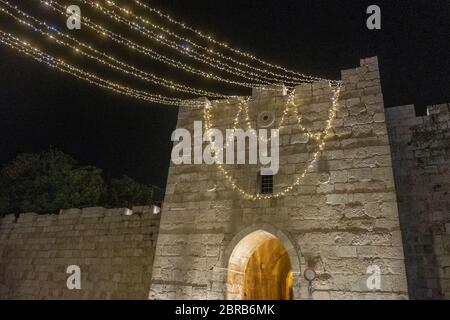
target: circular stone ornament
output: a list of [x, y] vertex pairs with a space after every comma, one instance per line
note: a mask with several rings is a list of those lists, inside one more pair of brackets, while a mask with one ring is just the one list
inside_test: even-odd
[[275, 121], [275, 117], [273, 113], [269, 111], [262, 111], [258, 116], [258, 126], [261, 128], [267, 128], [273, 126]]
[[311, 269], [306, 269], [304, 272], [304, 277], [307, 281], [311, 282], [315, 280], [317, 275], [315, 271]]

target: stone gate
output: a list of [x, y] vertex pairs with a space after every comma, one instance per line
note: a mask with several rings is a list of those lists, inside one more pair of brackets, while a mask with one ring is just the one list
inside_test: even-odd
[[[340, 94], [336, 117], [331, 124], [331, 133], [326, 140], [325, 148], [318, 159], [313, 158], [318, 143], [307, 138], [301, 128], [318, 133], [326, 127], [333, 93], [327, 81], [299, 85], [290, 97], [284, 88], [255, 89], [248, 105], [248, 119], [239, 119], [242, 128], [247, 120], [257, 129], [259, 116], [264, 112], [275, 115], [274, 128], [283, 116], [288, 99], [292, 98], [302, 119], [299, 127], [294, 111], [290, 109], [284, 126], [280, 131], [280, 170], [273, 178], [273, 192], [283, 190], [294, 182], [306, 167], [311, 166], [300, 185], [281, 198], [249, 201], [233, 190], [221, 171], [214, 165], [177, 165], [171, 164], [155, 254], [150, 295], [150, 299], [244, 299], [245, 268], [255, 251], [267, 241], [276, 239], [285, 253], [278, 256], [288, 256], [291, 270], [286, 277], [287, 286], [292, 286], [292, 299], [407, 299], [408, 293], [403, 250], [391, 156], [377, 58], [362, 59], [360, 67], [342, 71], [343, 86]], [[210, 103], [215, 128], [232, 128], [238, 107], [239, 98], [219, 101], [205, 101], [205, 106]], [[238, 165], [228, 168], [233, 183], [250, 193], [258, 194], [258, 173], [261, 168], [255, 165]], [[193, 130], [193, 122], [203, 120], [203, 110], [180, 109], [177, 127]], [[381, 288], [377, 290], [367, 286], [368, 266], [378, 266], [381, 271]], [[306, 269], [314, 270], [318, 276], [311, 291], [303, 276]], [[261, 263], [261, 270], [268, 267]]]

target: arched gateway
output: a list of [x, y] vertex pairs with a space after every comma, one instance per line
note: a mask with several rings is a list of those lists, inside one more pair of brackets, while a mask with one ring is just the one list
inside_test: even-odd
[[289, 300], [293, 299], [293, 274], [289, 254], [284, 246], [277, 237], [272, 234], [262, 230], [258, 230], [248, 235], [240, 241], [234, 249], [229, 260], [227, 280], [227, 299], [260, 300]]

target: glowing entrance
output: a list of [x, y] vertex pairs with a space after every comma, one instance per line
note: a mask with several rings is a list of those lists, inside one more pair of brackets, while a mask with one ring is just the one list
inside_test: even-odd
[[291, 264], [288, 253], [282, 243], [273, 235], [267, 232], [261, 230], [252, 233], [242, 239], [234, 249], [231, 255], [228, 267], [227, 294], [227, 299], [258, 300], [290, 300], [293, 298], [292, 287], [292, 271]]

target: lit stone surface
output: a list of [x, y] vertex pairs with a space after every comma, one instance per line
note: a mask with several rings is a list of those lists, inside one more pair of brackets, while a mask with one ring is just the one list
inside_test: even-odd
[[[94, 208], [62, 210], [59, 215], [37, 215], [33, 213], [21, 214], [16, 222], [15, 215], [9, 215], [0, 220], [0, 299], [147, 299], [152, 268], [156, 239], [160, 216], [153, 215], [150, 207], [134, 207], [132, 216], [125, 215], [127, 209], [114, 209]], [[68, 290], [66, 283], [68, 276], [65, 271], [69, 265], [78, 265], [81, 269], [81, 290]]]
[[[216, 166], [200, 165], [171, 165], [152, 275], [150, 299], [226, 299], [231, 286], [239, 294], [245, 271], [234, 279], [229, 274], [230, 268], [237, 268], [242, 272], [242, 264], [235, 265], [233, 251], [239, 250], [241, 241], [255, 232], [263, 232], [278, 240], [287, 251], [291, 263], [294, 299], [310, 299], [306, 282], [303, 278], [304, 269], [313, 268], [318, 274], [313, 299], [407, 299], [408, 293], [390, 150], [384, 116], [383, 101], [376, 58], [363, 59], [359, 68], [342, 71], [343, 88], [337, 116], [332, 125], [334, 134], [327, 139], [326, 148], [315, 167], [306, 177], [300, 186], [284, 198], [254, 202], [244, 200], [228, 186]], [[274, 178], [275, 192], [292, 184], [296, 176], [310, 162], [316, 142], [303, 140], [294, 115], [290, 113], [286, 127], [280, 132], [280, 172]], [[326, 82], [300, 85], [296, 88], [294, 99], [303, 118], [302, 125], [310, 130], [320, 130], [325, 127], [332, 93]], [[253, 99], [249, 102], [250, 118], [255, 128], [259, 112], [270, 111], [279, 121], [288, 98], [282, 90], [261, 91], [255, 89]], [[232, 128], [237, 109], [237, 102], [214, 101], [213, 106], [214, 128]], [[258, 166], [242, 165], [226, 168], [247, 192], [255, 193]], [[366, 287], [367, 267], [372, 264], [380, 265], [382, 276], [381, 291], [371, 291]], [[179, 110], [178, 128], [192, 129], [193, 120], [202, 120], [202, 110]]]

